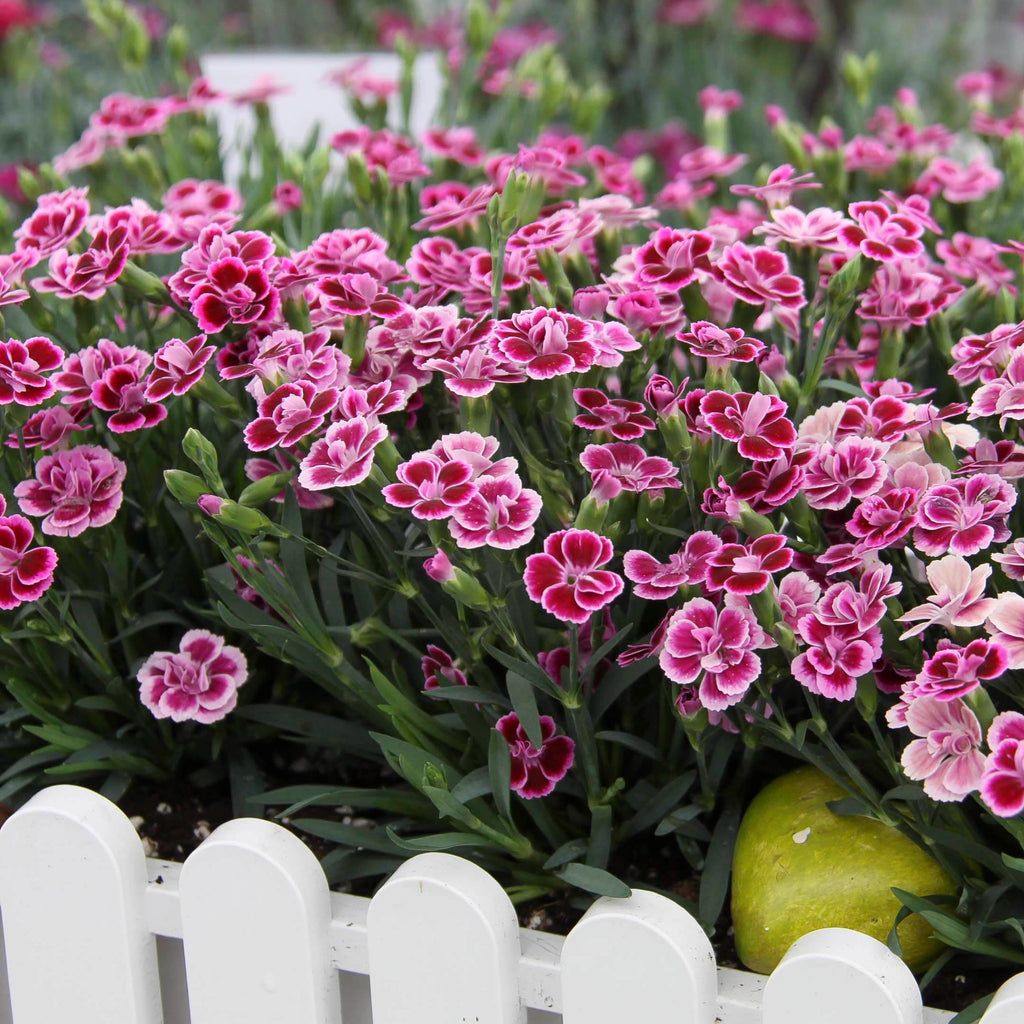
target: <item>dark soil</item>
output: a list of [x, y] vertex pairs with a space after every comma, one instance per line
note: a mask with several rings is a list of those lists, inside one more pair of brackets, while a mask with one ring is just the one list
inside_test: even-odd
[[[219, 825], [233, 817], [230, 800], [223, 794], [198, 792], [185, 783], [135, 783], [119, 803], [147, 845], [147, 856], [181, 862]], [[620, 853], [610, 868], [630, 884], [655, 887], [674, 894], [694, 906], [699, 896], [699, 879], [689, 874], [681, 880], [672, 874], [672, 864], [678, 865], [680, 859], [667, 841], [652, 839], [642, 843], [635, 843]], [[1008, 967], [990, 968], [956, 960], [924, 990], [924, 1003], [929, 1006], [957, 1012], [996, 989], [1016, 971]], [[591, 900], [580, 895], [561, 894], [521, 904], [517, 909], [521, 927], [565, 935], [579, 921]], [[731, 921], [726, 907], [717, 922], [712, 941], [719, 967], [742, 968], [733, 943]], [[320, 859], [333, 848], [333, 844], [294, 830]], [[371, 896], [377, 884], [372, 880], [357, 880], [350, 890], [359, 895]], [[334, 817], [330, 811], [320, 808], [317, 816]]]

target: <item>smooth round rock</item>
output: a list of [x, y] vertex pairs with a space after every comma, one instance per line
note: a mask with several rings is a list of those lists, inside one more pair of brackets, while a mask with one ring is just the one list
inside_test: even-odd
[[[885, 942], [901, 903], [890, 891], [893, 886], [921, 896], [956, 893], [956, 884], [947, 872], [932, 858], [898, 830], [866, 817], [834, 815], [825, 804], [849, 795], [815, 767], [798, 769], [770, 783], [751, 803], [742, 819], [734, 851], [731, 906], [737, 952], [742, 962], [752, 971], [770, 974], [795, 940], [816, 929], [834, 927], [852, 928]], [[945, 946], [931, 938], [932, 927], [916, 913], [903, 921], [898, 930], [905, 962], [914, 970], [923, 970]]]

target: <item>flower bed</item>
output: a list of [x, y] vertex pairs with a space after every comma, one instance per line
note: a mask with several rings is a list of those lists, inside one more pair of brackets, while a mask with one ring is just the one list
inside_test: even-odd
[[[336, 886], [389, 875], [412, 853], [455, 850], [499, 878], [516, 904], [560, 891], [626, 898], [637, 879], [621, 868], [638, 844], [663, 843], [677, 866], [658, 886], [712, 931], [725, 907], [742, 812], [761, 785], [806, 762], [840, 787], [822, 811], [896, 838], [936, 863], [941, 883], [893, 880], [864, 916], [896, 953], [911, 913], [938, 937], [921, 966], [923, 987], [958, 961], [1008, 971], [1020, 962], [1024, 721], [1017, 678], [1024, 661], [1024, 533], [1017, 507], [1024, 330], [1017, 217], [1024, 181], [1021, 117], [990, 76], [964, 80], [964, 130], [926, 121], [915, 95], [810, 131], [775, 106], [766, 111], [774, 146], [761, 167], [727, 144], [737, 93], [703, 90], [703, 139], [657, 137], [638, 159], [548, 123], [559, 113], [578, 128], [594, 119], [594, 97], [568, 87], [550, 50], [514, 64], [479, 19], [469, 19], [464, 62], [449, 69], [445, 124], [414, 138], [383, 126], [388, 92], [356, 66], [339, 77], [366, 123], [286, 153], [268, 118], [272, 81], [226, 98], [201, 79], [162, 99], [108, 96], [80, 141], [22, 184], [31, 196], [0, 257], [0, 408], [4, 415], [0, 526], [5, 748], [0, 797], [20, 799], [52, 778], [86, 779], [117, 800], [135, 778], [229, 791], [236, 816], [273, 808], [296, 829], [333, 845], [323, 867]], [[231, 100], [252, 106], [255, 128], [237, 185], [226, 185], [212, 109]], [[499, 144], [454, 119], [487, 96], [539, 133]], [[782, 825], [782, 840], [818, 852], [822, 831]], [[414, 52], [406, 40], [400, 93], [407, 118]], [[853, 842], [829, 855], [854, 873]]]

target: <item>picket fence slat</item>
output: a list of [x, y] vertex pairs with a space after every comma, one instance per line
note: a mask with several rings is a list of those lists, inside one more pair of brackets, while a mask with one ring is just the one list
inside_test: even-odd
[[882, 943], [872, 937], [845, 928], [825, 928], [804, 936], [794, 943], [766, 983], [763, 998], [763, 1024], [792, 1024], [796, 1021], [811, 1023], [826, 1005], [830, 1024], [923, 1024], [923, 1011], [920, 991], [910, 969]]
[[1020, 1024], [1024, 1019], [1024, 975], [1019, 974], [1004, 983], [996, 993], [986, 1012], [982, 1017], [981, 1024]]
[[181, 917], [192, 1024], [340, 1024], [340, 999], [337, 977], [329, 958], [328, 940], [331, 906], [327, 881], [314, 855], [298, 838], [273, 823], [257, 819], [236, 819], [218, 827], [186, 861], [180, 876]]
[[[828, 928], [798, 940], [770, 978], [715, 965], [711, 947], [695, 920], [668, 898], [638, 889], [627, 900], [599, 899], [567, 937], [519, 929], [514, 909], [500, 885], [476, 864], [447, 854], [427, 853], [408, 860], [372, 899], [331, 892], [315, 857], [296, 836], [272, 822], [244, 818], [220, 827], [182, 864], [146, 858], [133, 828], [121, 811], [94, 792], [58, 785], [35, 796], [0, 829], [0, 902], [13, 1016], [5, 1003], [0, 956], [0, 1024], [54, 1024], [72, 1015], [76, 1024], [367, 1024], [614, 1024], [633, 1019], [661, 1024], [949, 1024], [951, 1012], [923, 1008], [911, 971], [881, 944], [856, 932]], [[1024, 1020], [1024, 973], [1000, 988], [980, 1024], [1019, 1024]]]
[[643, 1020], [646, 1024], [713, 1024], [716, 1012], [717, 979], [714, 952], [708, 937], [694, 918], [670, 898], [636, 889], [628, 899], [599, 898], [567, 937], [562, 952], [562, 995], [564, 1024], [618, 1024], [627, 1019]]
[[144, 905], [147, 882], [146, 860], [137, 834], [121, 811], [96, 793], [74, 786], [54, 786], [35, 795], [0, 829], [0, 894], [13, 1019], [19, 1024], [47, 1024], [72, 1019], [78, 1024], [160, 1024], [161, 1010], [155, 939], [147, 924]]
[[514, 908], [500, 885], [485, 870], [466, 860], [443, 853], [427, 853], [405, 862], [377, 892], [370, 904], [367, 920], [371, 997], [373, 1024], [525, 1024], [525, 1011], [518, 992], [519, 928]]

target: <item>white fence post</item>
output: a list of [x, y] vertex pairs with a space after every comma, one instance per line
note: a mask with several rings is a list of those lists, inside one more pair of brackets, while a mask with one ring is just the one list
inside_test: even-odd
[[161, 1015], [155, 941], [146, 924], [144, 909], [147, 873], [144, 853], [136, 832], [122, 812], [102, 796], [80, 787], [60, 785], [39, 792], [8, 820], [0, 832], [0, 895], [14, 1021], [27, 1024], [73, 1020], [78, 1024], [159, 1024]]
[[626, 899], [600, 898], [566, 937], [561, 956], [563, 1024], [618, 1024], [631, 1019], [647, 1024], [711, 1024], [715, 1021], [717, 988], [716, 965], [712, 945], [699, 924], [682, 907], [658, 893], [636, 890]]
[[921, 1024], [923, 1011], [920, 992], [911, 970], [882, 943], [862, 933], [843, 928], [826, 928], [806, 935], [794, 942], [766, 983], [763, 996], [763, 1024], [815, 1024], [826, 1019], [831, 1024]]
[[509, 899], [497, 881], [472, 862], [442, 853], [424, 853], [405, 862], [372, 899], [367, 918], [371, 997], [373, 1024], [525, 1024], [525, 1012], [518, 993], [519, 938], [517, 917]]
[[340, 1024], [340, 997], [336, 975], [329, 958], [330, 899], [327, 881], [313, 853], [298, 838], [274, 823], [257, 819], [236, 819], [219, 826], [186, 861], [180, 877], [182, 928], [192, 1024]]
[[1019, 1024], [1024, 1018], [1024, 974], [1018, 974], [1008, 980], [999, 988], [981, 1019], [980, 1024]]

